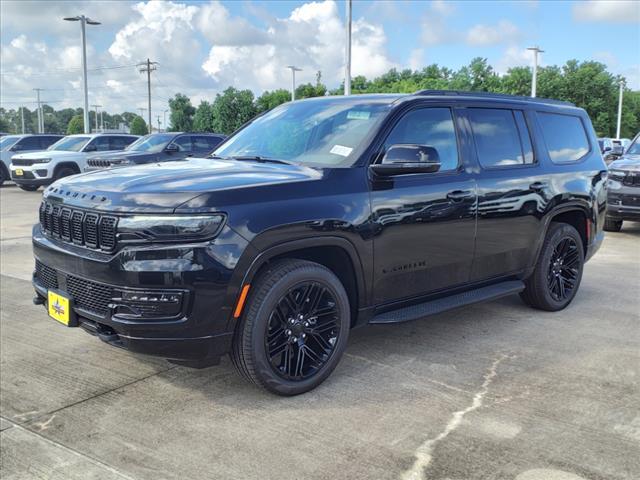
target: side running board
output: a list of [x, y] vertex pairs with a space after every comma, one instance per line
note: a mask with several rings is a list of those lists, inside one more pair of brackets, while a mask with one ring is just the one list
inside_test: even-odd
[[524, 282], [517, 280], [512, 281], [507, 281], [492, 285], [437, 299], [414, 305], [382, 313], [377, 314], [368, 322], [371, 324], [376, 324], [399, 323], [418, 319], [423, 317], [440, 313], [449, 310], [481, 302], [489, 301], [520, 292], [525, 288]]

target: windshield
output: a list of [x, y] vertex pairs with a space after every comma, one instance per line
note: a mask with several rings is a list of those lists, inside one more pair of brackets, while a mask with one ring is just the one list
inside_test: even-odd
[[390, 110], [392, 99], [383, 97], [379, 99], [349, 97], [340, 97], [290, 103], [282, 105], [259, 117], [214, 151], [213, 155], [223, 157], [245, 157], [252, 156], [290, 161], [311, 166], [328, 167], [347, 167], [353, 165], [356, 159], [352, 153], [360, 144], [377, 123]]
[[17, 136], [5, 136], [1, 138], [0, 139], [0, 150], [5, 150], [9, 148], [17, 142], [21, 137]]
[[166, 146], [176, 135], [170, 134], [155, 134], [145, 136], [137, 140], [129, 146], [126, 150], [129, 151], [148, 152], [153, 153], [162, 151]]
[[84, 146], [91, 140], [91, 137], [86, 136], [71, 136], [69, 137], [65, 137], [60, 140], [49, 147], [48, 150], [61, 151], [70, 151], [77, 152], [81, 151]]
[[640, 136], [636, 136], [636, 137], [633, 142], [628, 147], [625, 153], [627, 154], [636, 155], [640, 155], [640, 141], [639, 143]]

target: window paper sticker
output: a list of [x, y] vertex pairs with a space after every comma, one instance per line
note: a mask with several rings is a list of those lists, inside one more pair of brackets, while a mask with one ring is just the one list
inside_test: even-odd
[[330, 151], [330, 153], [339, 155], [345, 157], [346, 157], [352, 152], [353, 148], [348, 147], [340, 145], [334, 145]]
[[361, 111], [351, 110], [347, 112], [347, 119], [366, 120], [370, 118], [370, 112], [368, 111]]

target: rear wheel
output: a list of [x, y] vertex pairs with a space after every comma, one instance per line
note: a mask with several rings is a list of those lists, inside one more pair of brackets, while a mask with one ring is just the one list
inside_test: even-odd
[[32, 192], [37, 191], [39, 188], [39, 186], [37, 185], [18, 185], [21, 190]]
[[606, 231], [614, 232], [618, 232], [621, 230], [623, 222], [622, 220], [614, 220], [609, 218], [605, 218], [604, 229]]
[[550, 311], [558, 311], [569, 305], [575, 296], [579, 287], [583, 271], [584, 259], [584, 252], [582, 240], [576, 229], [572, 226], [567, 224], [553, 222], [550, 226], [537, 262], [534, 272], [525, 282], [526, 289], [521, 293], [522, 299], [529, 305], [539, 309]]
[[347, 294], [339, 279], [327, 267], [308, 261], [290, 259], [274, 263], [254, 284], [243, 316], [236, 328], [231, 357], [236, 368], [247, 379], [275, 393], [282, 395], [294, 395], [306, 392], [316, 387], [326, 379], [337, 365], [346, 346], [350, 325], [350, 308]]

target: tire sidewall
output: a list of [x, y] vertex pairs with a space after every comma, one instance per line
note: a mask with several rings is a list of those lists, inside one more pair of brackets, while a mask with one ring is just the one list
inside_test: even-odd
[[[293, 395], [305, 392], [312, 389], [324, 381], [332, 372], [339, 362], [347, 344], [350, 325], [350, 309], [348, 297], [343, 287], [334, 275], [323, 267], [313, 269], [303, 268], [290, 272], [277, 281], [266, 294], [262, 302], [258, 307], [252, 323], [251, 342], [256, 374], [265, 387], [280, 394]], [[278, 301], [291, 289], [302, 282], [317, 281], [330, 290], [335, 299], [340, 312], [339, 318], [340, 332], [336, 345], [328, 361], [315, 375], [308, 379], [300, 381], [290, 381], [283, 378], [273, 371], [265, 349], [264, 340], [270, 315]]]
[[[545, 245], [545, 249], [542, 253], [540, 267], [538, 272], [536, 272], [539, 276], [538, 281], [545, 286], [543, 292], [544, 296], [544, 300], [556, 310], [561, 310], [571, 303], [578, 291], [582, 278], [584, 267], [584, 248], [581, 237], [574, 227], [565, 224], [554, 227]], [[553, 298], [548, 287], [548, 270], [554, 248], [562, 239], [570, 236], [575, 242], [579, 251], [580, 257], [580, 266], [575, 285], [569, 297], [559, 301]]]
[[55, 173], [54, 177], [54, 181], [76, 174], [75, 170], [73, 168], [69, 167], [62, 167]]

